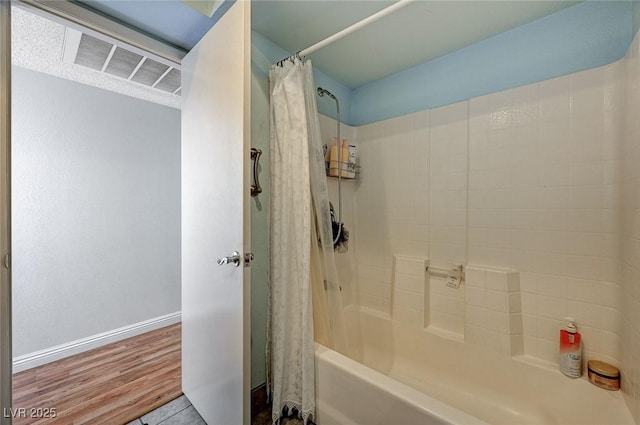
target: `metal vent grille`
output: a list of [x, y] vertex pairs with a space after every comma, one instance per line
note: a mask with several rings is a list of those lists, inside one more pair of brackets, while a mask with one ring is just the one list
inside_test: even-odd
[[145, 85], [151, 86], [162, 77], [169, 68], [168, 66], [159, 63], [151, 59], [147, 59], [142, 65], [132, 79], [135, 81]]
[[108, 73], [119, 77], [128, 79], [133, 73], [137, 66], [144, 56], [142, 56], [119, 47], [117, 47], [114, 54], [105, 70]]
[[174, 68], [160, 81], [156, 85], [155, 87], [162, 90], [178, 94], [177, 90], [181, 87], [181, 72]]
[[84, 34], [82, 34], [76, 57], [74, 63], [83, 66], [96, 70], [101, 70], [112, 48], [111, 44]]
[[66, 29], [63, 60], [71, 63], [135, 82], [151, 88], [179, 95], [181, 91], [181, 71], [175, 67], [164, 64], [150, 58], [70, 28]]

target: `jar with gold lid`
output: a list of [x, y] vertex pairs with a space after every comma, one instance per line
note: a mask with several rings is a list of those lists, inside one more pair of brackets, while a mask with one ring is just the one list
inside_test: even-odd
[[619, 369], [612, 365], [602, 361], [596, 360], [588, 360], [588, 380], [595, 385], [604, 389], [614, 391], [620, 389], [620, 374]]

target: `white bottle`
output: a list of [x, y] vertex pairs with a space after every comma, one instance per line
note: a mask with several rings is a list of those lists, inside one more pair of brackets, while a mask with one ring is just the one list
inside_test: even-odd
[[575, 319], [569, 317], [565, 318], [566, 322], [564, 328], [560, 330], [559, 365], [561, 372], [567, 376], [574, 378], [579, 378], [582, 374], [582, 346], [581, 335], [577, 330]]
[[354, 145], [348, 145], [348, 178], [355, 178], [356, 176], [356, 168], [357, 164], [356, 153], [356, 146]]

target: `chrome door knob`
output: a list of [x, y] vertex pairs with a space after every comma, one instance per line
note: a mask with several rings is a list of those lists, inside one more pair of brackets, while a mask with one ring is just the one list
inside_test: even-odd
[[240, 265], [241, 261], [241, 257], [239, 253], [240, 252], [234, 251], [232, 255], [227, 257], [223, 257], [223, 258], [217, 260], [217, 264], [220, 265], [229, 264], [233, 263], [237, 267]]

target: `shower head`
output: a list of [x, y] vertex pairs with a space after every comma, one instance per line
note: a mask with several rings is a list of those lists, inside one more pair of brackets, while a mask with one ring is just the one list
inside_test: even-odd
[[320, 97], [324, 97], [326, 95], [335, 101], [336, 105], [336, 113], [338, 124], [338, 133], [339, 135], [340, 115], [340, 107], [339, 102], [335, 95], [333, 94], [329, 91], [321, 87], [317, 87], [317, 93]]
[[325, 94], [332, 98], [332, 99], [337, 101], [336, 97], [332, 93], [325, 89], [321, 87], [318, 87], [317, 90], [318, 95], [322, 98]]

